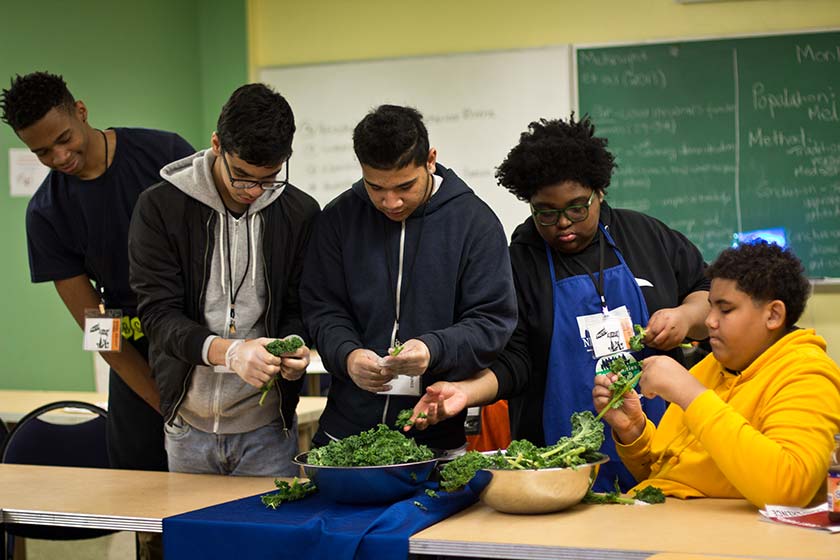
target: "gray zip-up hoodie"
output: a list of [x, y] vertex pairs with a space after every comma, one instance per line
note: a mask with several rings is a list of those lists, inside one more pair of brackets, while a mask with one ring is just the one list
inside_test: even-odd
[[[267, 293], [261, 249], [263, 225], [260, 213], [282, 194], [283, 189], [265, 192], [238, 219], [227, 211], [213, 180], [212, 169], [216, 156], [208, 149], [167, 165], [160, 172], [161, 176], [189, 196], [211, 208], [219, 214], [211, 263], [211, 270], [205, 294], [204, 319], [207, 327], [220, 337], [248, 339], [264, 336], [264, 317]], [[225, 434], [250, 432], [267, 424], [280, 417], [278, 393], [269, 390], [263, 405], [259, 405], [260, 391], [243, 381], [237, 374], [220, 366], [198, 365], [195, 369], [190, 386], [178, 413], [189, 425], [204, 432]], [[235, 334], [230, 334], [230, 302], [235, 296]], [[210, 336], [204, 346], [205, 360], [211, 340]]]

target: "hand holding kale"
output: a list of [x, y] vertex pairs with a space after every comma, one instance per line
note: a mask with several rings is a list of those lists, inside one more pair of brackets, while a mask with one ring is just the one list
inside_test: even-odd
[[[269, 343], [265, 346], [266, 350], [272, 354], [279, 357], [295, 351], [304, 346], [304, 342], [302, 338], [296, 335], [291, 335], [281, 339], [276, 339]], [[276, 376], [271, 379], [262, 387], [259, 401], [259, 405], [262, 406], [268, 393], [273, 387], [275, 382]]]

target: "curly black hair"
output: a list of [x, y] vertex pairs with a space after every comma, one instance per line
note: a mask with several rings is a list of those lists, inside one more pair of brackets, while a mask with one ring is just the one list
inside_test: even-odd
[[567, 181], [574, 181], [602, 192], [609, 186], [613, 170], [616, 166], [613, 155], [606, 149], [607, 139], [594, 136], [595, 128], [588, 115], [576, 123], [573, 112], [568, 121], [542, 119], [530, 123], [527, 131], [521, 134], [519, 143], [511, 149], [506, 158], [497, 169], [495, 175], [499, 185], [504, 187], [521, 200], [528, 201], [542, 188]]
[[360, 163], [381, 170], [400, 169], [411, 163], [417, 166], [425, 165], [429, 152], [428, 132], [423, 122], [422, 114], [414, 108], [386, 104], [378, 107], [368, 113], [356, 126], [353, 133], [354, 151]]
[[763, 240], [757, 240], [724, 250], [706, 270], [705, 275], [711, 280], [717, 278], [733, 280], [737, 283], [738, 289], [749, 295], [754, 301], [765, 302], [779, 299], [784, 303], [786, 310], [786, 327], [790, 328], [800, 319], [810, 292], [810, 285], [806, 277], [800, 260], [789, 250]]
[[264, 84], [254, 83], [241, 86], [235, 90], [223, 107], [217, 123], [217, 133], [222, 149], [237, 156], [252, 165], [263, 167], [276, 166], [288, 159], [292, 153], [292, 142], [296, 128], [292, 109], [284, 97]]
[[63, 77], [45, 72], [35, 72], [23, 76], [17, 75], [11, 79], [9, 89], [3, 89], [0, 98], [0, 107], [2, 111], [2, 120], [11, 126], [13, 130], [17, 131], [30, 127], [45, 116], [52, 108], [62, 108], [71, 113], [75, 106], [75, 99], [68, 89]]

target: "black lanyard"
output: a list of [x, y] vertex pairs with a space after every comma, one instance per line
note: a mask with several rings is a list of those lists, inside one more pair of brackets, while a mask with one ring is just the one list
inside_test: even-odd
[[229, 334], [236, 334], [235, 319], [235, 303], [239, 292], [247, 277], [250, 266], [251, 251], [250, 230], [248, 226], [248, 212], [250, 208], [245, 211], [245, 224], [247, 244], [247, 256], [246, 267], [241, 280], [235, 290], [233, 288], [233, 275], [231, 255], [230, 230], [227, 223], [230, 212], [225, 205], [225, 234], [227, 250], [228, 272], [228, 280], [230, 303], [230, 315]]
[[[608, 311], [603, 285], [604, 279], [605, 251], [606, 240], [602, 234], [599, 227], [597, 239], [599, 243], [599, 274], [597, 280], [587, 266], [576, 257], [574, 256], [569, 257], [571, 261], [584, 270], [587, 274], [592, 282], [601, 303], [602, 313], [606, 315]], [[563, 267], [570, 276], [576, 276], [565, 261], [565, 259], [562, 255], [558, 254], [558, 260]]]

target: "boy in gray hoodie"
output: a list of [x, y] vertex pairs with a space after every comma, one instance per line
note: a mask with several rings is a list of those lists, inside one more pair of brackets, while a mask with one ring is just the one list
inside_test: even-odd
[[[289, 183], [288, 163], [295, 126], [291, 109], [283, 97], [262, 84], [249, 84], [238, 88], [224, 106], [209, 148], [162, 168], [163, 182], [149, 188], [137, 202], [129, 234], [131, 284], [138, 297], [139, 312], [150, 341], [150, 364], [161, 395], [161, 409], [165, 419], [166, 444], [170, 471], [258, 476], [285, 476], [298, 474], [291, 460], [297, 451], [296, 408], [310, 350], [305, 346], [279, 358], [264, 348], [271, 339], [304, 334], [298, 297], [302, 259], [313, 220], [320, 209], [316, 201]], [[276, 380], [260, 405], [261, 391], [272, 378]]]

